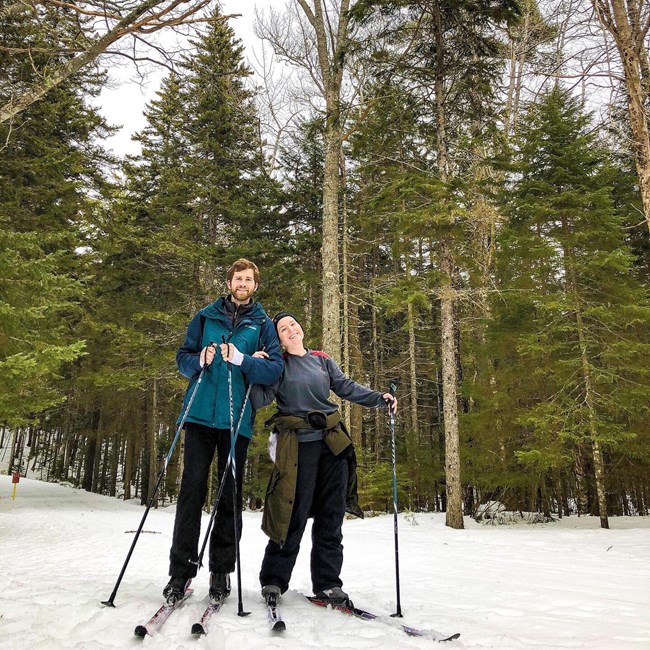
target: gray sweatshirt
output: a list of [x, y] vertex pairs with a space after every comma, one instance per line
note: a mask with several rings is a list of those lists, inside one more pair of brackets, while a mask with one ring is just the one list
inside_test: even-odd
[[[284, 370], [279, 383], [271, 387], [265, 387], [267, 396], [266, 403], [270, 403], [270, 393], [274, 393], [279, 413], [305, 417], [308, 412], [317, 410], [329, 415], [338, 409], [338, 405], [329, 399], [330, 390], [343, 399], [369, 407], [381, 407], [386, 405], [381, 393], [361, 385], [346, 377], [337, 364], [324, 352], [308, 350], [305, 356], [284, 354]], [[323, 439], [323, 431], [316, 430], [298, 430], [299, 442], [306, 442]]]

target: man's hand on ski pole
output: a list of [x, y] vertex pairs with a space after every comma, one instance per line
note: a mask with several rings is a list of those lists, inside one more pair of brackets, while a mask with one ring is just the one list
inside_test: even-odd
[[207, 366], [211, 365], [215, 355], [216, 347], [215, 343], [210, 343], [209, 345], [203, 348], [200, 354], [200, 364], [202, 368], [207, 365]]

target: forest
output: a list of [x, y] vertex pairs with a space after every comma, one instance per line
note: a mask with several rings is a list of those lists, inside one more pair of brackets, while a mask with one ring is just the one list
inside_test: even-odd
[[[172, 441], [186, 383], [176, 367], [175, 352], [195, 311], [226, 293], [225, 270], [240, 256], [256, 262], [262, 275], [257, 298], [270, 316], [285, 308], [300, 316], [309, 348], [326, 350], [355, 381], [385, 391], [394, 382], [401, 408], [396, 421], [398, 502], [401, 510], [446, 512], [447, 526], [463, 528], [462, 514], [481, 517], [489, 503], [542, 518], [594, 514], [604, 529], [613, 515], [647, 515], [650, 504], [650, 42], [650, 2], [635, 0], [291, 0], [259, 12], [255, 29], [262, 58], [248, 61], [233, 18], [213, 0], [129, 0], [119, 1], [4, 0], [0, 1], [0, 452], [11, 470], [122, 499], [147, 499]], [[117, 129], [102, 117], [96, 101], [117, 59], [133, 66], [162, 65], [166, 73], [154, 100], [145, 107], [146, 126], [134, 135], [141, 153], [117, 156], [103, 142]], [[392, 509], [391, 437], [387, 412], [343, 404], [343, 413], [356, 445], [361, 503], [367, 512]], [[261, 509], [271, 466], [264, 426], [274, 407], [258, 413], [246, 469], [245, 505]], [[166, 470], [156, 505], [175, 501], [182, 464], [182, 441]], [[163, 33], [181, 36], [182, 47], [168, 46]]]

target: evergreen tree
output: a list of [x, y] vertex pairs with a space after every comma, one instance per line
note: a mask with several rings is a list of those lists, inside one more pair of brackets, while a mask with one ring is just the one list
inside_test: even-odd
[[322, 334], [321, 319], [322, 310], [321, 259], [322, 189], [324, 156], [320, 120], [311, 120], [300, 124], [289, 145], [281, 149], [280, 156], [284, 179], [283, 217], [286, 223], [286, 230], [282, 233], [284, 241], [278, 242], [279, 256], [271, 266], [273, 289], [268, 299], [274, 307], [292, 310], [297, 314], [304, 314], [303, 324], [307, 339], [311, 347], [320, 347]]
[[213, 294], [217, 282], [221, 282], [231, 261], [240, 257], [250, 258], [263, 268], [266, 260], [273, 260], [278, 231], [279, 188], [267, 174], [262, 152], [258, 119], [253, 101], [253, 94], [246, 81], [251, 73], [243, 61], [243, 47], [227, 24], [216, 22], [202, 38], [194, 43], [197, 52], [184, 63], [182, 90], [187, 122], [185, 128], [190, 149], [185, 174], [195, 191], [193, 210], [202, 232], [203, 258], [201, 268], [201, 282], [206, 298]]
[[[89, 105], [88, 97], [98, 95], [104, 77], [88, 71], [51, 91], [49, 102], [34, 104], [12, 123], [3, 123], [0, 127], [2, 150], [0, 157], [0, 264], [4, 278], [0, 292], [0, 364], [2, 368], [0, 383], [0, 422], [16, 425], [31, 422], [46, 409], [62, 401], [68, 389], [61, 377], [67, 365], [81, 355], [86, 345], [75, 329], [81, 317], [87, 282], [92, 271], [90, 247], [98, 202], [106, 186], [102, 169], [111, 162], [98, 143], [111, 132], [96, 110]], [[0, 53], [0, 103], [11, 99], [5, 94], [10, 86], [30, 83], [34, 77], [34, 68], [52, 60], [52, 55], [42, 50], [56, 50], [62, 41], [72, 38], [76, 28], [75, 20], [63, 9], [49, 11], [53, 28], [46, 34], [39, 29], [36, 19], [29, 13], [20, 12], [0, 14], [0, 29], [5, 47]], [[9, 53], [11, 47], [20, 47], [27, 41], [35, 48], [32, 62], [13, 58]], [[57, 54], [59, 62], [65, 60], [66, 54]]]
[[501, 237], [500, 278], [507, 301], [498, 310], [501, 329], [515, 334], [509, 356], [500, 360], [503, 367], [522, 362], [525, 374], [511, 372], [511, 386], [518, 400], [514, 406], [521, 437], [516, 454], [519, 462], [542, 483], [553, 473], [571, 469], [577, 478], [576, 490], [584, 510], [587, 498], [587, 469], [591, 468], [596, 503], [603, 527], [607, 527], [607, 455], [629, 444], [635, 433], [630, 423], [637, 418], [650, 396], [646, 370], [650, 348], [645, 342], [650, 318], [647, 296], [632, 272], [632, 257], [624, 239], [621, 219], [614, 209], [606, 156], [589, 127], [589, 118], [568, 92], [556, 86], [528, 108], [520, 129], [514, 183], [507, 202], [511, 221]]
[[[404, 3], [366, 0], [355, 5], [354, 15], [361, 18], [380, 8], [386, 18], [382, 21], [389, 44], [374, 56], [378, 87], [383, 90], [388, 84], [385, 79], [400, 78], [400, 91], [411, 96], [416, 115], [415, 147], [419, 152], [420, 162], [408, 161], [392, 168], [399, 173], [385, 176], [385, 198], [394, 202], [393, 214], [401, 214], [405, 243], [412, 246], [412, 255], [423, 260], [419, 281], [440, 306], [434, 311], [441, 340], [440, 372], [441, 384], [432, 399], [440, 397], [444, 422], [447, 525], [463, 528], [459, 410], [457, 387], [463, 373], [460, 329], [461, 296], [479, 256], [474, 253], [474, 243], [466, 236], [476, 225], [472, 220], [472, 192], [477, 185], [477, 143], [496, 128], [494, 92], [501, 70], [502, 53], [496, 30], [516, 18], [519, 12], [518, 3], [498, 0], [483, 3], [424, 0]], [[410, 380], [413, 412], [419, 409], [413, 388], [418, 382]], [[403, 57], [395, 46], [396, 42], [405, 46], [409, 56]], [[411, 340], [408, 348], [413, 356]]]
[[[147, 125], [135, 138], [142, 144], [141, 154], [124, 163], [125, 185], [116, 193], [110, 210], [103, 216], [101, 252], [103, 275], [98, 285], [93, 318], [97, 344], [106, 347], [109, 352], [84, 365], [83, 375], [98, 396], [92, 401], [94, 410], [116, 405], [111, 390], [121, 395], [119, 410], [131, 414], [129, 418], [118, 417], [119, 426], [111, 428], [112, 445], [125, 443], [127, 451], [124, 463], [125, 498], [129, 498], [131, 484], [145, 497], [175, 430], [173, 425], [185, 383], [176, 370], [175, 353], [192, 314], [227, 290], [224, 283], [226, 269], [238, 257], [246, 256], [261, 266], [264, 288], [269, 277], [265, 261], [280, 263], [283, 229], [278, 209], [281, 197], [279, 186], [266, 175], [252, 93], [245, 85], [249, 72], [242, 62], [242, 49], [228, 26], [216, 20], [202, 38], [194, 43], [196, 54], [187, 56], [179, 73], [166, 79], [157, 98], [146, 109]], [[176, 464], [171, 464], [165, 493], [175, 494]], [[142, 469], [136, 482], [139, 457]]]

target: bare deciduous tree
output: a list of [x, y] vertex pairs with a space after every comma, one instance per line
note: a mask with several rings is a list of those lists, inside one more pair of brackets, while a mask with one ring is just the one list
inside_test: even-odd
[[648, 127], [648, 105], [650, 98], [650, 60], [648, 56], [647, 41], [650, 28], [650, 4], [645, 0], [591, 0], [602, 27], [613, 37], [620, 56], [623, 68], [631, 130], [633, 137], [633, 146], [640, 191], [645, 219], [650, 230], [650, 131]]
[[[45, 96], [49, 91], [104, 54], [119, 54], [137, 61], [139, 57], [136, 53], [139, 47], [146, 46], [154, 48], [157, 53], [159, 63], [168, 64], [165, 50], [148, 42], [148, 36], [160, 30], [226, 19], [233, 16], [222, 16], [206, 11], [215, 0], [94, 0], [86, 2], [79, 2], [60, 0], [17, 0], [0, 10], [0, 16], [4, 18], [26, 14], [46, 36], [51, 27], [47, 13], [58, 9], [76, 17], [79, 32], [74, 41], [63, 48], [53, 39], [52, 49], [40, 48], [39, 52], [53, 55], [45, 67], [34, 67], [38, 80], [30, 84], [17, 83], [3, 89], [3, 95], [10, 98], [0, 109], [0, 123], [8, 121]], [[16, 55], [32, 56], [35, 51], [30, 46], [20, 47], [9, 47], [0, 45], [0, 49]], [[125, 47], [115, 51], [110, 50], [111, 46], [127, 36], [131, 36], [130, 51]]]
[[305, 70], [316, 88], [325, 113], [323, 133], [324, 149], [323, 213], [322, 232], [322, 281], [323, 290], [322, 305], [322, 346], [339, 363], [341, 358], [339, 238], [339, 191], [340, 187], [339, 166], [342, 141], [344, 136], [341, 103], [346, 51], [350, 42], [349, 25], [350, 0], [312, 0], [311, 4], [306, 0], [295, 0], [300, 11], [295, 11], [296, 5], [287, 7], [289, 11], [285, 16], [272, 11], [268, 22], [258, 21], [258, 35], [270, 42], [276, 54], [284, 60]]

